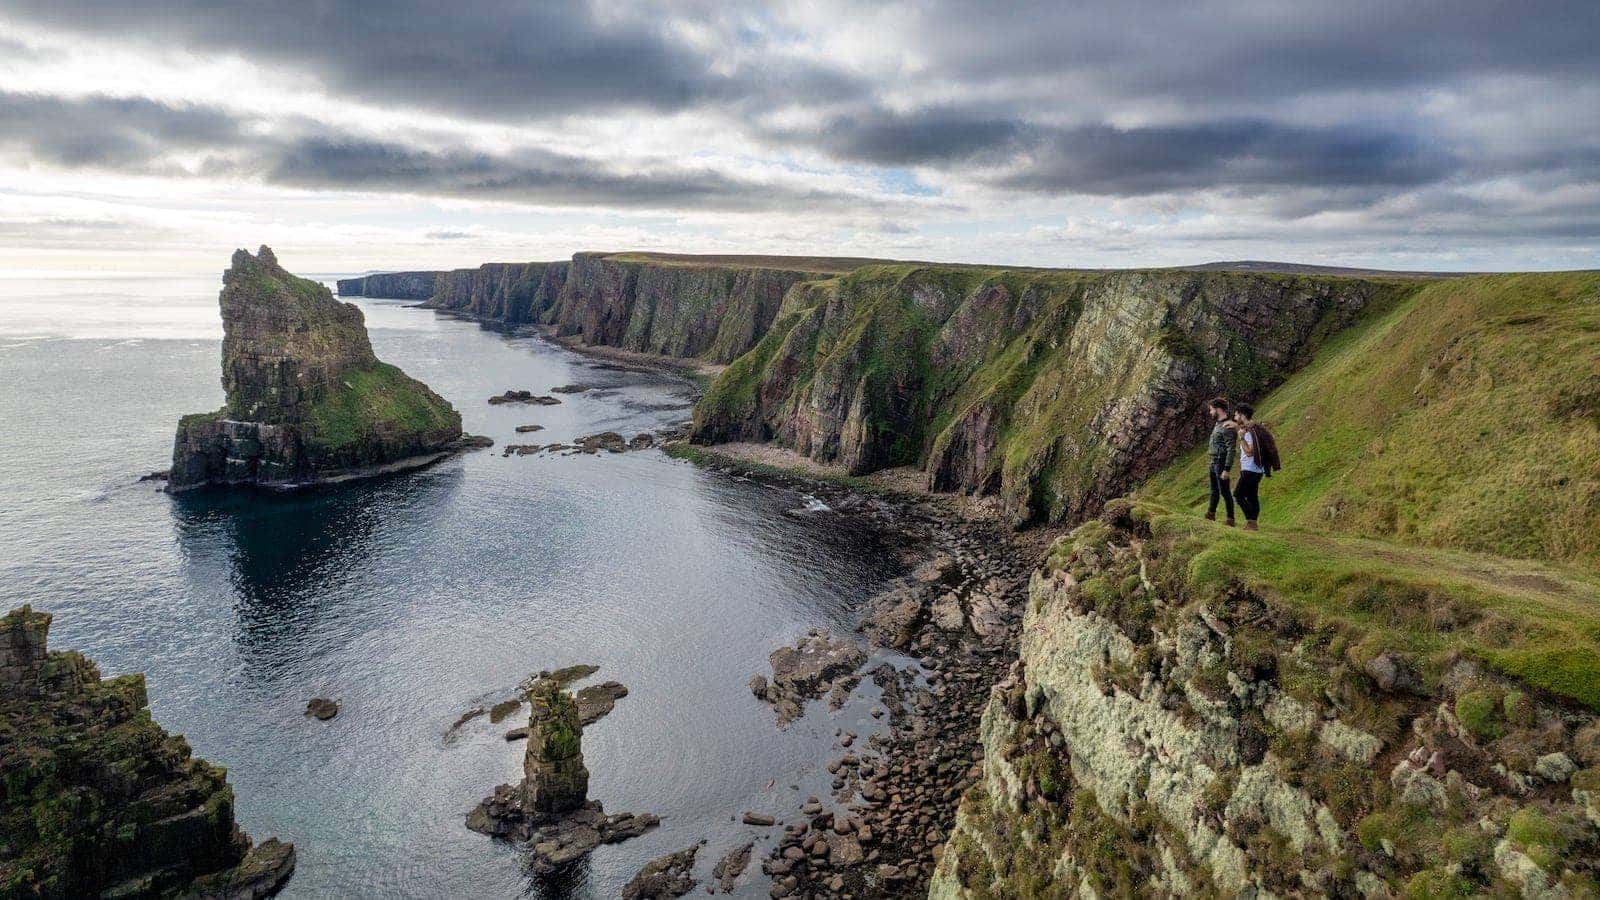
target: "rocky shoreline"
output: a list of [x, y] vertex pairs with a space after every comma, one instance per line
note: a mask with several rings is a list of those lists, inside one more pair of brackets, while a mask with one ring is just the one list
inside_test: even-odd
[[[865, 737], [843, 729], [836, 735], [837, 755], [829, 764], [832, 794], [811, 798], [787, 813], [745, 819], [758, 827], [783, 826], [761, 863], [773, 897], [924, 897], [963, 793], [980, 774], [979, 722], [993, 685], [1009, 672], [1016, 658], [1016, 638], [1028, 576], [1060, 531], [1044, 527], [1017, 533], [994, 515], [992, 505], [971, 504], [969, 498], [875, 490], [847, 480], [824, 480], [720, 455], [712, 448], [696, 452], [699, 463], [710, 469], [803, 490], [835, 511], [900, 538], [910, 571], [876, 596], [860, 598], [860, 633], [855, 636], [812, 634], [772, 654], [772, 672], [752, 675], [752, 691], [774, 706], [778, 726], [804, 715], [807, 701], [841, 702], [865, 678], [881, 691], [881, 706], [872, 715], [887, 721], [883, 732]], [[897, 657], [862, 672], [872, 650]]]

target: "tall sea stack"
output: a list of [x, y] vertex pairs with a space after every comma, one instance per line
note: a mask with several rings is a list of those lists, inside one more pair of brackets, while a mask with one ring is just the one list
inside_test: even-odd
[[325, 286], [287, 273], [265, 245], [255, 257], [242, 249], [235, 252], [219, 299], [223, 322], [222, 379], [228, 403], [219, 411], [183, 417], [176, 436], [169, 490], [180, 491], [211, 485], [249, 485], [286, 489], [415, 468], [436, 461], [459, 447], [462, 436], [460, 414], [425, 385], [374, 356], [359, 308], [336, 300]]

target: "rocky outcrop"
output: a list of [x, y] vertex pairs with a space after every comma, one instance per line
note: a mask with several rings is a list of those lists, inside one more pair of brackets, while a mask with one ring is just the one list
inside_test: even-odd
[[51, 615], [23, 606], [0, 619], [0, 798], [0, 896], [58, 898], [89, 896], [255, 898], [273, 895], [288, 879], [295, 865], [294, 846], [270, 839], [257, 846], [235, 823], [233, 793], [223, 769], [193, 756], [183, 736], [168, 734], [150, 718], [143, 675], [103, 679], [94, 663], [75, 651], [48, 651], [46, 644]]
[[1201, 409], [1209, 394], [1256, 398], [1305, 363], [1323, 338], [1409, 286], [1365, 280], [1186, 271], [1093, 273], [916, 266], [870, 266], [836, 278], [791, 287], [769, 334], [714, 381], [696, 410], [693, 442], [774, 441], [858, 475], [897, 465], [921, 465], [930, 488], [1000, 495], [1012, 523], [1079, 518], [1124, 492], [1196, 442], [1205, 430]]
[[1577, 773], [1573, 757], [1600, 763], [1600, 726], [1591, 712], [1539, 702], [1523, 688], [1459, 657], [1421, 679], [1407, 654], [1383, 650], [1381, 632], [1322, 624], [1302, 610], [1236, 583], [1201, 591], [1186, 573], [1192, 551], [1124, 501], [1114, 501], [1103, 520], [1091, 520], [1059, 544], [1031, 580], [1017, 666], [993, 691], [982, 721], [983, 777], [966, 794], [929, 895], [939, 898], [1035, 896], [1584, 896], [1593, 891], [1600, 852], [1600, 767]]
[[349, 279], [340, 279], [335, 283], [339, 296], [418, 300], [429, 301], [435, 294], [439, 277], [448, 273], [436, 271], [413, 271], [415, 272], [376, 273]]
[[284, 489], [424, 466], [463, 446], [459, 413], [426, 386], [376, 358], [367, 337], [362, 314], [354, 305], [337, 302], [323, 285], [286, 273], [268, 247], [255, 256], [236, 250], [220, 296], [223, 325], [222, 367], [227, 406], [214, 413], [186, 416], [179, 422], [168, 489], [180, 491], [211, 485], [251, 485]]
[[570, 262], [498, 263], [440, 273], [434, 293], [425, 306], [496, 325], [543, 325], [559, 336], [589, 344], [663, 356], [726, 364], [744, 353], [766, 334], [789, 286], [817, 276], [811, 272], [755, 266], [746, 267], [654, 261], [596, 253], [577, 253]]
[[600, 802], [587, 800], [589, 774], [582, 756], [582, 726], [579, 705], [563, 687], [560, 677], [540, 677], [529, 686], [528, 699], [531, 707], [524, 761], [524, 779], [517, 785], [502, 785], [467, 815], [467, 828], [489, 835], [526, 842], [533, 855], [529, 865], [536, 873], [547, 874], [581, 858], [602, 844], [616, 843], [644, 833], [659, 825], [658, 817], [648, 814], [605, 814]]

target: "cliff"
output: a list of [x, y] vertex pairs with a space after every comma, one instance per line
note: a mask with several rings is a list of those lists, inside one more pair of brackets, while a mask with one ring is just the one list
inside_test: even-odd
[[434, 295], [438, 278], [448, 273], [433, 271], [414, 271], [416, 272], [376, 273], [349, 279], [341, 279], [336, 282], [337, 292], [342, 296], [422, 300], [428, 300]]
[[[982, 721], [983, 775], [965, 797], [929, 895], [940, 898], [1047, 896], [1594, 896], [1600, 867], [1600, 695], [1595, 689], [1596, 583], [1560, 569], [1512, 572], [1495, 560], [1436, 554], [1398, 555], [1391, 549], [1297, 533], [1253, 535], [1115, 500], [1102, 521], [1091, 521], [1059, 544], [1031, 580], [1014, 676], [995, 687]], [[1518, 679], [1506, 659], [1543, 658], [1538, 677]]]
[[1304, 364], [1327, 336], [1416, 288], [1416, 283], [1249, 273], [1176, 271], [1102, 273], [898, 265], [866, 267], [840, 277], [798, 284], [789, 291], [769, 333], [713, 383], [695, 411], [694, 442], [774, 441], [858, 475], [896, 465], [921, 465], [930, 488], [999, 495], [1012, 523], [1078, 518], [1154, 473], [1204, 435], [1203, 403], [1209, 395], [1258, 396]]
[[514, 325], [538, 322], [554, 304], [566, 281], [568, 264], [560, 262], [547, 263], [487, 263], [475, 269], [460, 269], [440, 273], [435, 289], [423, 306], [462, 315], [486, 323]]
[[[646, 255], [577, 253], [570, 262], [532, 263], [495, 263], [443, 273], [427, 306], [495, 324], [547, 326], [558, 336], [637, 352], [717, 363], [728, 363], [752, 347], [767, 332], [788, 287], [819, 274], [809, 269], [699, 262], [692, 257], [657, 258]], [[803, 266], [816, 262], [798, 259], [794, 263]]]
[[1251, 534], [1198, 519], [1204, 496], [1202, 452], [1183, 458], [1057, 544], [1030, 581], [1014, 675], [994, 689], [982, 723], [983, 777], [966, 795], [931, 891], [937, 897], [1097, 895], [1596, 896], [1600, 868], [1600, 518], [1600, 272], [1472, 277], [1427, 283], [1329, 340], [1312, 361], [1257, 406], [1284, 451], [1285, 468], [1264, 484], [1263, 531]]
[[0, 772], [0, 896], [50, 898], [95, 896], [253, 898], [274, 894], [290, 876], [295, 864], [294, 846], [270, 839], [255, 847], [234, 821], [234, 796], [223, 769], [193, 756], [183, 737], [165, 733], [150, 717], [142, 675], [102, 679], [94, 663], [75, 651], [47, 651], [46, 642], [51, 616], [24, 606], [0, 619]]
[[222, 368], [227, 405], [217, 412], [183, 417], [178, 427], [169, 486], [174, 492], [221, 483], [287, 488], [397, 470], [432, 462], [455, 448], [462, 437], [459, 414], [423, 384], [375, 358], [360, 310], [339, 302], [320, 284], [293, 276], [280, 267], [270, 249], [262, 247], [258, 256], [236, 250], [220, 296], [223, 325]]

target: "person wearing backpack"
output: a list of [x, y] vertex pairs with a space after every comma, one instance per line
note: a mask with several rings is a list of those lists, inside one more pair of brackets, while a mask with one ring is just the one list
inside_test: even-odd
[[1260, 511], [1259, 488], [1262, 479], [1281, 467], [1275, 442], [1269, 431], [1261, 424], [1253, 421], [1253, 406], [1242, 403], [1234, 405], [1234, 419], [1237, 426], [1240, 455], [1240, 478], [1233, 495], [1245, 517], [1244, 530], [1257, 531]]

